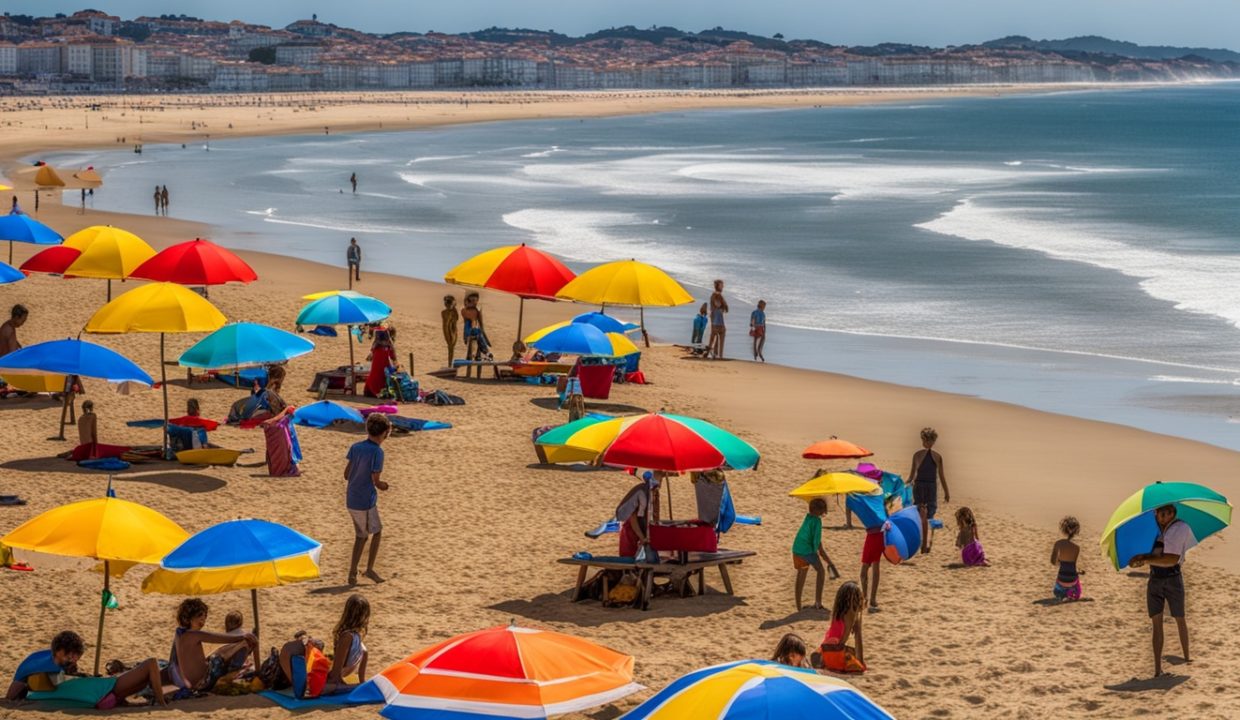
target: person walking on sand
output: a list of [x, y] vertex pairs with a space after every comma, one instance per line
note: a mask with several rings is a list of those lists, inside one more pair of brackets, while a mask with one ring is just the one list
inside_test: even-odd
[[379, 413], [371, 413], [366, 420], [367, 439], [354, 444], [348, 451], [344, 478], [347, 482], [346, 493], [346, 505], [353, 522], [355, 537], [348, 576], [348, 585], [357, 585], [358, 567], [367, 539], [370, 538], [370, 548], [364, 576], [376, 583], [381, 583], [385, 580], [375, 572], [374, 567], [381, 541], [382, 526], [377, 507], [378, 490], [386, 491], [390, 486], [381, 479], [384, 462], [384, 454], [381, 445], [391, 432], [391, 425], [386, 415]]
[[160, 191], [163, 213], [165, 217], [168, 215], [169, 203], [169, 192], [167, 187], [165, 184]]
[[347, 257], [348, 269], [350, 270], [349, 285], [351, 290], [354, 280], [360, 282], [360, 265], [362, 254], [360, 246], [354, 236], [350, 241], [347, 251]]
[[443, 299], [444, 308], [441, 312], [442, 328], [448, 351], [448, 367], [452, 366], [458, 335], [459, 312], [456, 307], [456, 298], [452, 295], [446, 295]]
[[159, 186], [155, 185], [154, 195], [155, 213], [157, 216], [161, 215], [163, 206], [162, 194]]
[[937, 489], [936, 480], [942, 483], [945, 503], [951, 501], [941, 454], [932, 449], [938, 438], [937, 430], [929, 426], [921, 430], [922, 449], [914, 453], [909, 477], [914, 479], [914, 503], [918, 507], [921, 520], [922, 542], [921, 552], [925, 554], [930, 552], [929, 520], [937, 513]]
[[1154, 665], [1154, 677], [1162, 676], [1162, 652], [1164, 644], [1164, 610], [1169, 607], [1171, 616], [1175, 619], [1184, 663], [1190, 663], [1189, 638], [1185, 615], [1185, 593], [1181, 569], [1185, 553], [1198, 543], [1191, 529], [1184, 521], [1178, 519], [1176, 506], [1172, 504], [1155, 509], [1155, 519], [1160, 530], [1150, 553], [1137, 555], [1129, 563], [1130, 567], [1137, 568], [1148, 565], [1150, 572], [1147, 588], [1147, 609], [1152, 622]]
[[715, 359], [723, 359], [724, 343], [726, 333], [725, 316], [728, 312], [728, 306], [722, 292], [724, 284], [723, 280], [717, 278], [714, 282], [714, 290], [709, 300], [711, 329], [710, 327], [709, 356]]
[[815, 599], [812, 609], [824, 609], [822, 602], [825, 579], [823, 563], [824, 561], [833, 578], [838, 578], [839, 574], [822, 544], [822, 517], [827, 511], [827, 502], [822, 498], [814, 498], [809, 504], [807, 513], [796, 535], [792, 546], [793, 562], [796, 571], [795, 586], [795, 606], [798, 613], [802, 608], [803, 592], [809, 569], [813, 568], [816, 574]]
[[750, 335], [753, 339], [753, 356], [755, 361], [765, 362], [763, 352], [765, 341], [766, 319], [765, 312], [766, 304], [764, 300], [759, 300], [756, 309], [751, 313], [750, 324]]
[[355, 195], [357, 191], [357, 186], [358, 182], [356, 173], [352, 173], [350, 179], [350, 183], [352, 187], [352, 191]]

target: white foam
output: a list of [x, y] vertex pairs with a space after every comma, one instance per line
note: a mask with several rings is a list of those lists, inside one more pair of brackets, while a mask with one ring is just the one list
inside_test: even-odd
[[[1061, 210], [1021, 207], [994, 207], [981, 204], [977, 198], [966, 198], [940, 217], [916, 226], [937, 233], [1037, 252], [1059, 260], [1081, 263], [1118, 272], [1138, 279], [1141, 290], [1151, 297], [1173, 303], [1176, 309], [1217, 316], [1240, 328], [1240, 256], [1217, 254], [1204, 255], [1168, 252], [1151, 246], [1168, 246], [1166, 239], [1143, 227], [1116, 223], [1100, 224], [1066, 218]], [[1124, 240], [1144, 237], [1150, 245], [1140, 247]]]
[[1024, 165], [1022, 161], [1017, 160], [1015, 161], [1006, 161], [1002, 164], [1009, 166], [1019, 166]]
[[406, 163], [406, 165], [411, 165], [419, 163], [434, 162], [458, 159], [463, 159], [473, 157], [470, 155], [442, 155], [438, 156], [425, 156], [413, 158]]
[[1240, 379], [1211, 379], [1194, 377], [1163, 375], [1156, 375], [1148, 378], [1148, 380], [1153, 382], [1221, 385], [1240, 386]]
[[551, 148], [541, 151], [533, 152], [521, 155], [522, 158], [541, 158], [550, 157], [553, 153], [563, 152], [563, 150], [557, 146], [552, 146]]
[[545, 187], [550, 183], [526, 179], [519, 177], [494, 173], [467, 174], [422, 172], [423, 173], [401, 172], [397, 174], [401, 180], [412, 185], [438, 191], [440, 185], [494, 185], [508, 187], [520, 187], [524, 188]]

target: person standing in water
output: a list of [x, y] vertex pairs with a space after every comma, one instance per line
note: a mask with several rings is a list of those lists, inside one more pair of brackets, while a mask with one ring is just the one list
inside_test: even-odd
[[168, 216], [169, 200], [169, 194], [167, 186], [165, 184], [161, 190], [161, 200], [164, 216]]
[[350, 182], [352, 187], [352, 191], [355, 195], [357, 191], [357, 186], [358, 182], [356, 173], [352, 173], [350, 178]]
[[709, 299], [711, 328], [710, 332], [709, 351], [708, 356], [717, 359], [723, 359], [724, 343], [726, 333], [725, 316], [728, 312], [728, 305], [722, 294], [724, 283], [720, 278], [714, 281], [714, 291]]
[[921, 520], [922, 542], [921, 551], [924, 555], [930, 551], [929, 521], [937, 511], [937, 481], [942, 483], [945, 502], [950, 502], [950, 495], [947, 483], [941, 454], [932, 449], [938, 438], [937, 431], [931, 427], [922, 428], [920, 436], [923, 448], [914, 454], [909, 475], [914, 481], [914, 503], [918, 507]]
[[753, 339], [753, 355], [755, 361], [765, 362], [763, 351], [765, 342], [766, 320], [765, 311], [766, 305], [765, 300], [759, 300], [756, 309], [751, 313], [750, 324], [750, 335]]
[[163, 206], [162, 194], [161, 193], [159, 185], [155, 186], [154, 195], [155, 213], [157, 216], [161, 215]]

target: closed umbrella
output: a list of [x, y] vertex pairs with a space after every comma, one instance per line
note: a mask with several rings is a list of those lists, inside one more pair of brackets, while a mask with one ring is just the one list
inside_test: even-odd
[[9, 263], [13, 263], [13, 242], [21, 242], [39, 245], [59, 245], [63, 240], [62, 236], [44, 224], [23, 213], [10, 213], [0, 217], [0, 240], [9, 240]]
[[418, 651], [384, 670], [352, 693], [354, 700], [380, 693], [387, 704], [380, 714], [392, 720], [496, 720], [502, 718], [540, 718], [584, 710], [615, 701], [644, 688], [633, 681], [633, 658], [573, 635], [512, 625], [495, 627], [454, 637]]
[[555, 301], [557, 292], [575, 277], [573, 272], [552, 256], [525, 245], [498, 247], [470, 258], [452, 269], [444, 277], [445, 282], [466, 286], [491, 289], [517, 295], [520, 299], [517, 337], [522, 335], [524, 299], [529, 298]]
[[238, 519], [211, 526], [191, 536], [164, 557], [156, 570], [143, 580], [143, 592], [177, 595], [203, 595], [250, 589], [254, 618], [254, 633], [258, 634], [259, 624], [258, 589], [318, 579], [321, 543], [284, 525], [263, 520]]
[[[391, 315], [391, 307], [372, 297], [350, 292], [334, 292], [320, 297], [302, 308], [296, 319], [296, 325], [344, 325], [350, 328], [356, 325], [364, 325], [382, 321]], [[349, 373], [349, 389], [355, 388], [354, 373], [355, 363], [352, 337], [348, 337], [350, 354]]]
[[132, 361], [109, 348], [82, 340], [65, 339], [40, 343], [19, 349], [0, 358], [0, 375], [55, 375], [68, 376], [71, 381], [65, 383], [66, 389], [61, 419], [59, 439], [63, 440], [66, 415], [72, 406], [72, 377], [79, 376], [100, 379], [110, 383], [136, 383], [148, 386], [153, 384], [152, 378]]
[[641, 308], [641, 326], [644, 337], [644, 308], [648, 306], [661, 307], [671, 307], [693, 302], [692, 296], [664, 271], [654, 266], [634, 260], [624, 260], [599, 265], [583, 273], [562, 288], [557, 294], [558, 298], [604, 306], [611, 305], [635, 306]]
[[104, 583], [95, 656], [95, 675], [99, 673], [105, 611], [110, 604], [114, 604], [110, 590], [110, 579], [113, 574], [121, 574], [134, 564], [155, 564], [188, 537], [188, 533], [174, 522], [154, 510], [139, 504], [110, 496], [67, 504], [47, 511], [27, 521], [0, 539], [0, 543], [16, 549], [63, 556], [87, 558], [103, 561]]
[[201, 286], [220, 285], [232, 282], [248, 283], [256, 280], [257, 276], [253, 269], [234, 253], [207, 240], [199, 238], [165, 248], [131, 272], [131, 277], [158, 281], [173, 282], [189, 286]]
[[151, 283], [127, 292], [105, 305], [92, 316], [86, 326], [86, 332], [104, 334], [119, 334], [137, 332], [158, 332], [160, 336], [160, 363], [164, 410], [163, 444], [166, 455], [168, 448], [168, 403], [165, 356], [165, 335], [169, 333], [210, 332], [218, 329], [226, 323], [226, 317], [206, 299], [180, 285], [173, 283]]
[[1114, 512], [1105, 527], [1100, 542], [1104, 552], [1117, 570], [1127, 566], [1135, 555], [1150, 553], [1160, 531], [1154, 512], [1167, 504], [1176, 507], [1176, 518], [1186, 523], [1192, 532], [1194, 539], [1199, 542], [1230, 525], [1232, 508], [1226, 497], [1206, 486], [1185, 482], [1159, 482], [1147, 486], [1126, 499]]
[[620, 720], [776, 720], [895, 720], [890, 714], [846, 681], [834, 677], [821, 675], [810, 669], [792, 667], [765, 660], [744, 660], [705, 668], [682, 676], [623, 716]]
[[64, 269], [63, 274], [78, 277], [104, 279], [108, 281], [107, 299], [111, 300], [111, 281], [127, 279], [138, 267], [156, 254], [153, 248], [138, 236], [118, 228], [107, 226], [92, 226], [71, 235], [65, 239], [64, 246], [81, 250], [80, 255]]

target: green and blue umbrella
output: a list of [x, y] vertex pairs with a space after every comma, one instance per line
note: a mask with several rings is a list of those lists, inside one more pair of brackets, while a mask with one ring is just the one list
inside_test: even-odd
[[744, 660], [701, 669], [679, 678], [623, 716], [620, 720], [771, 720], [895, 720], [891, 715], [846, 681], [833, 677], [821, 675], [809, 669], [797, 668], [761, 660]]
[[201, 340], [180, 356], [178, 363], [185, 367], [212, 369], [251, 367], [283, 362], [310, 352], [315, 348], [313, 343], [293, 333], [257, 323], [240, 322], [226, 325]]
[[1128, 566], [1134, 556], [1150, 552], [1160, 532], [1155, 516], [1156, 509], [1166, 505], [1175, 505], [1176, 517], [1187, 524], [1197, 543], [1230, 525], [1232, 508], [1225, 496], [1203, 485], [1185, 482], [1158, 482], [1146, 487], [1129, 497], [1116, 509], [1105, 527], [1100, 543], [1104, 552], [1117, 570]]

